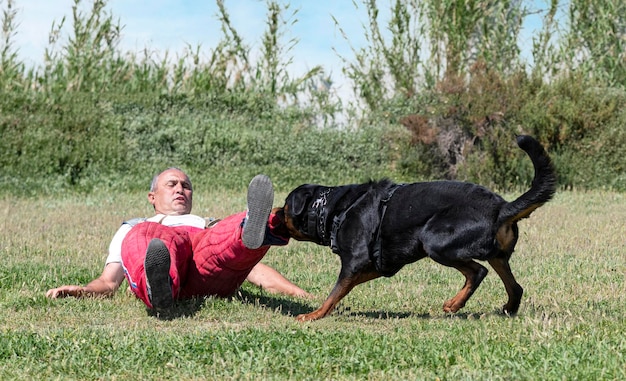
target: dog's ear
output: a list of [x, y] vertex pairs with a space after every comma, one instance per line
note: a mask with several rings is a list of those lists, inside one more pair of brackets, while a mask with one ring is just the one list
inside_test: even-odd
[[286, 203], [289, 207], [289, 211], [292, 215], [296, 216], [302, 214], [302, 213], [306, 207], [307, 202], [311, 195], [311, 192], [303, 189], [297, 189], [290, 193], [286, 199]]

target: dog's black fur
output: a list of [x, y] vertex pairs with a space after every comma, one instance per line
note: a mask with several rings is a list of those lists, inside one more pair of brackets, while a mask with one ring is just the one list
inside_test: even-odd
[[333, 187], [309, 184], [301, 185], [289, 194], [280, 214], [292, 238], [328, 246], [341, 257], [341, 270], [335, 287], [320, 308], [308, 314], [298, 315], [298, 321], [315, 320], [330, 314], [336, 305], [356, 285], [381, 276], [392, 276], [405, 265], [428, 256], [440, 264], [458, 269], [466, 278], [465, 284], [457, 295], [444, 303], [444, 312], [455, 312], [464, 306], [489, 271], [474, 259], [488, 261], [503, 281], [509, 300], [503, 307], [504, 314], [515, 314], [519, 307], [523, 291], [511, 272], [509, 262], [518, 238], [518, 221], [529, 216], [533, 211], [551, 199], [555, 191], [556, 179], [551, 161], [542, 146], [530, 136], [518, 136], [517, 144], [530, 156], [536, 173], [531, 188], [513, 202], [508, 202], [498, 195], [479, 185], [452, 181], [427, 182], [397, 185], [388, 180]]

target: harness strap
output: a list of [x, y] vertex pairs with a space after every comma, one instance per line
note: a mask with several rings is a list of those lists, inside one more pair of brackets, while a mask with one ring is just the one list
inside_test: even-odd
[[127, 224], [131, 226], [132, 227], [138, 224], [139, 223], [146, 221], [146, 218], [134, 218], [123, 222], [123, 224]]
[[381, 201], [380, 223], [379, 224], [376, 231], [374, 244], [372, 250], [372, 256], [376, 261], [376, 266], [377, 270], [383, 273], [382, 254], [382, 241], [381, 237], [382, 225], [385, 215], [388, 201], [390, 200], [396, 190], [405, 184], [395, 184], [388, 190], [387, 197], [382, 200]]
[[350, 190], [349, 187], [332, 187], [323, 192], [320, 196], [312, 205], [308, 213], [308, 217], [307, 230], [309, 234], [316, 234], [321, 240], [324, 245], [330, 245], [331, 241], [331, 237], [328, 237], [326, 233], [327, 229], [326, 225], [328, 217], [328, 211], [333, 209], [336, 203]]
[[343, 211], [339, 214], [334, 217], [331, 230], [330, 239], [329, 245], [332, 251], [337, 254], [339, 249], [336, 241], [337, 237], [337, 233], [339, 229], [343, 223], [346, 217], [346, 214], [366, 196], [369, 192], [365, 192], [354, 202], [353, 202], [351, 206]]
[[[332, 251], [337, 254], [339, 249], [337, 242], [337, 234], [346, 217], [347, 213], [365, 197], [368, 193], [366, 192], [358, 198], [349, 208], [333, 218], [330, 241], [330, 246]], [[376, 239], [374, 243], [374, 253], [380, 253], [382, 245], [380, 237], [380, 232], [382, 223], [387, 207], [387, 203], [391, 198], [396, 190], [405, 184], [393, 184], [387, 191], [386, 197], [381, 200], [381, 216], [379, 225], [376, 230]]]

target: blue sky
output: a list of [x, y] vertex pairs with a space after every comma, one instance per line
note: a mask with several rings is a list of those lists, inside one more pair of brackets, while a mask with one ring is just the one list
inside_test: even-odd
[[[182, 52], [187, 44], [194, 46], [201, 44], [207, 54], [221, 38], [220, 23], [216, 18], [217, 8], [214, 0], [108, 0], [108, 8], [124, 27], [120, 50], [138, 52], [146, 48], [162, 53], [167, 49], [171, 55]], [[289, 37], [297, 38], [299, 42], [290, 54], [293, 58], [292, 73], [298, 75], [317, 65], [323, 66], [332, 77], [339, 92], [346, 91], [346, 85], [341, 72], [341, 61], [336, 52], [351, 59], [350, 48], [333, 21], [333, 16], [348, 36], [351, 44], [358, 48], [365, 44], [362, 25], [367, 19], [362, 1], [356, 0], [359, 5], [358, 10], [351, 0], [290, 0], [290, 10], [299, 10], [295, 18], [299, 21], [289, 28]], [[19, 24], [15, 40], [19, 55], [28, 66], [42, 63], [44, 49], [48, 46], [48, 37], [53, 21], [59, 22], [63, 16], [67, 16], [69, 25], [73, 0], [13, 0], [18, 11], [17, 20]], [[260, 44], [260, 37], [265, 29], [266, 0], [224, 0], [234, 27], [253, 48]], [[389, 0], [380, 0], [381, 18], [385, 21]], [[531, 30], [540, 18], [530, 20], [525, 34], [529, 36]], [[84, 6], [90, 6], [91, 0], [83, 0]], [[532, 43], [530, 37], [524, 37], [528, 46]], [[5, 2], [0, 0], [4, 9]]]

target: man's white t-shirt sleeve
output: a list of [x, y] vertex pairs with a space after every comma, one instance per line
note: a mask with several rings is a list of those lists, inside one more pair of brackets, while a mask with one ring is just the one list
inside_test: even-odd
[[125, 223], [121, 225], [121, 226], [115, 234], [111, 242], [110, 243], [108, 252], [109, 252], [108, 256], [106, 260], [106, 264], [114, 262], [122, 262], [121, 252], [122, 242], [125, 237], [132, 227], [130, 224]]

